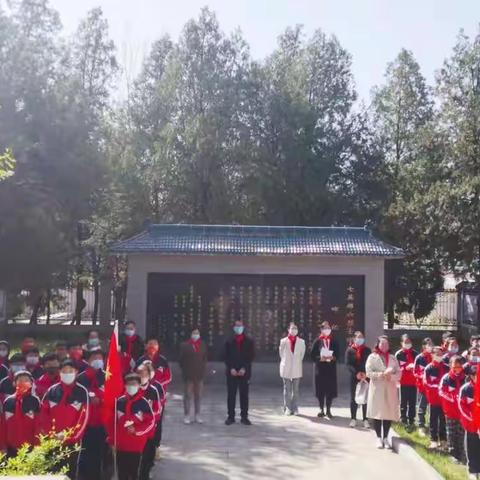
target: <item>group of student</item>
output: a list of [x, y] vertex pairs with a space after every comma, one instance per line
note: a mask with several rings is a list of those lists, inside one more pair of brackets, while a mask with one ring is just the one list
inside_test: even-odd
[[[53, 435], [66, 446], [81, 445], [65, 461], [70, 479], [93, 480], [109, 478], [114, 467], [115, 457], [119, 480], [148, 480], [156, 457], [158, 458], [162, 432], [162, 422], [166, 401], [166, 391], [172, 377], [167, 360], [159, 353], [159, 342], [155, 339], [149, 339], [145, 344], [136, 331], [135, 322], [127, 322], [119, 340], [121, 351], [121, 363], [124, 376], [125, 393], [117, 399], [115, 413], [107, 420], [102, 409], [104, 397], [105, 371], [105, 353], [98, 331], [91, 329], [83, 346], [80, 342], [57, 342], [54, 350], [41, 356], [33, 338], [27, 337], [22, 342], [20, 352], [10, 355], [10, 347], [7, 341], [0, 341], [0, 448], [9, 458], [14, 456], [23, 444], [38, 445], [40, 434]], [[109, 447], [115, 443], [115, 456]]]

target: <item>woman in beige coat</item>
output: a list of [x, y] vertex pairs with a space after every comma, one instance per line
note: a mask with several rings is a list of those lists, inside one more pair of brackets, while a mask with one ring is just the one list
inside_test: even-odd
[[366, 376], [370, 379], [370, 383], [367, 406], [367, 417], [373, 420], [374, 426], [377, 436], [378, 448], [391, 447], [388, 438], [391, 421], [399, 421], [399, 401], [398, 384], [401, 374], [400, 367], [396, 358], [390, 352], [389, 339], [385, 336], [380, 336], [375, 347], [374, 352], [369, 355], [366, 362]]

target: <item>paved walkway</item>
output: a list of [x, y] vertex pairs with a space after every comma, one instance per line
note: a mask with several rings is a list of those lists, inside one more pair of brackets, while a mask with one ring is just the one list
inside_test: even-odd
[[226, 414], [226, 390], [219, 384], [206, 386], [203, 410], [204, 425], [183, 425], [182, 398], [177, 386], [172, 389], [164, 422], [163, 456], [154, 469], [153, 478], [161, 480], [263, 480], [288, 478], [297, 480], [324, 479], [332, 480], [347, 479], [390, 480], [410, 478], [420, 478], [428, 480], [432, 477], [428, 469], [388, 450], [375, 449], [375, 437], [372, 431], [348, 428], [349, 412], [347, 399], [338, 399], [332, 421], [316, 419], [317, 409], [308, 388], [302, 392], [303, 401], [299, 417], [286, 417], [282, 415], [281, 393], [276, 387], [252, 385], [250, 417], [253, 423], [250, 428], [237, 423], [228, 427], [223, 424]]

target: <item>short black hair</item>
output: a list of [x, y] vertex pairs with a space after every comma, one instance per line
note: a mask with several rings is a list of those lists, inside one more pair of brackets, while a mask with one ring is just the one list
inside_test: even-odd
[[75, 362], [70, 359], [66, 359], [61, 363], [60, 368], [61, 369], [65, 367], [71, 367], [77, 370], [78, 370], [77, 366], [76, 366]]
[[139, 375], [135, 373], [130, 373], [125, 375], [124, 380], [125, 383], [132, 382], [134, 381], [135, 382], [139, 384], [141, 384], [141, 379]]
[[94, 332], [98, 334], [99, 338], [100, 337], [100, 333], [98, 329], [89, 329], [86, 334], [86, 338], [88, 339], [90, 335], [90, 334]]
[[133, 325], [136, 326], [136, 322], [132, 320], [127, 320], [124, 324], [125, 326], [129, 325]]
[[402, 334], [400, 338], [402, 342], [406, 340], [411, 340], [411, 336], [410, 338], [409, 334], [405, 333], [403, 334]]
[[422, 345], [426, 345], [430, 343], [433, 343], [432, 339], [429, 337], [427, 337], [423, 339], [422, 344]]
[[76, 341], [74, 340], [69, 342], [68, 341], [67, 347], [68, 349], [76, 347], [81, 347], [82, 345], [80, 341]]
[[451, 331], [445, 331], [442, 335], [442, 339], [444, 342], [451, 337], [455, 336], [454, 335]]
[[470, 338], [470, 342], [475, 341], [476, 341], [480, 340], [480, 335], [476, 334], [474, 336], [473, 334]]
[[89, 360], [92, 356], [97, 355], [101, 355], [103, 359], [105, 357], [105, 353], [100, 349], [96, 349], [98, 350], [89, 350], [84, 353], [84, 358], [85, 360]]
[[32, 354], [30, 353], [39, 354], [39, 350], [38, 347], [30, 347], [25, 353], [25, 355]]
[[55, 344], [55, 348], [64, 347], [66, 348], [67, 346], [67, 342], [64, 340], [58, 340]]
[[48, 361], [57, 361], [59, 360], [57, 354], [53, 352], [47, 352], [42, 358], [42, 362], [44, 363]]
[[25, 356], [21, 353], [14, 353], [9, 360], [10, 365], [11, 364], [14, 363], [25, 363]]

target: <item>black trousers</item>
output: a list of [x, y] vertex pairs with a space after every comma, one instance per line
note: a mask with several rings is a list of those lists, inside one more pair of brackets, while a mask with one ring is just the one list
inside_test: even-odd
[[477, 433], [473, 433], [465, 432], [465, 448], [467, 456], [468, 467], [469, 473], [474, 474], [480, 474], [480, 438]]
[[334, 397], [330, 395], [323, 392], [319, 392], [321, 393], [318, 393], [318, 398], [320, 410], [323, 411], [326, 404], [326, 408], [327, 412], [330, 412], [331, 407], [333, 400]]
[[445, 441], [447, 437], [446, 436], [446, 428], [445, 417], [441, 405], [430, 405], [430, 415], [429, 424], [430, 434], [431, 440], [436, 442], [441, 441]]
[[98, 426], [96, 427], [87, 427], [82, 442], [79, 460], [79, 478], [87, 480], [101, 480], [102, 478], [103, 465], [105, 460], [106, 450], [106, 434], [103, 426]]
[[[374, 419], [373, 422], [375, 431], [378, 438], [387, 438], [391, 425], [392, 422], [389, 420], [382, 420]], [[383, 433], [382, 430], [382, 426], [383, 428]]]
[[164, 408], [161, 415], [160, 419], [158, 422], [156, 426], [154, 437], [153, 437], [155, 445], [155, 448], [159, 447], [161, 443], [162, 435], [162, 428], [163, 418], [165, 410], [165, 408]]
[[227, 376], [227, 396], [228, 416], [231, 420], [235, 418], [235, 413], [237, 390], [239, 391], [240, 402], [241, 418], [248, 418], [249, 398], [249, 380], [243, 377], [237, 377]]
[[[358, 379], [357, 381], [355, 374], [351, 376], [350, 388], [351, 398], [350, 405], [351, 419], [355, 419], [356, 421], [357, 415], [358, 404], [355, 401], [356, 387], [358, 383]], [[361, 405], [362, 410], [362, 414], [363, 420], [366, 420], [367, 418], [366, 414], [367, 410], [367, 404], [363, 404], [365, 405]]]
[[143, 451], [142, 456], [140, 468], [140, 477], [139, 475], [140, 480], [149, 480], [149, 476], [150, 472], [154, 465], [155, 459], [156, 443], [154, 438], [150, 438], [147, 442]]
[[119, 480], [139, 480], [140, 468], [142, 453], [138, 452], [127, 452], [117, 451], [117, 460], [118, 476]]
[[417, 391], [416, 386], [401, 386], [400, 390], [401, 404], [400, 406], [401, 420], [403, 423], [407, 423], [407, 420], [410, 425], [414, 425], [416, 413], [416, 401]]

